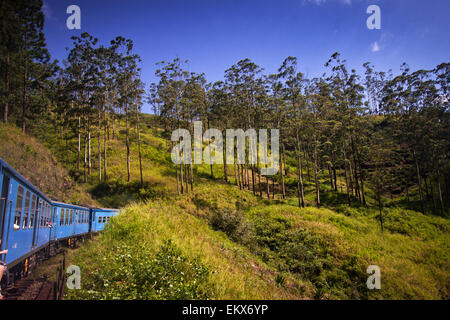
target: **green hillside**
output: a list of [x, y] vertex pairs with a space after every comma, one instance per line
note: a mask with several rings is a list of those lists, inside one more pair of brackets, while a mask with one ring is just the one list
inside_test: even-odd
[[[125, 136], [121, 126], [118, 137], [108, 140], [108, 182], [98, 183], [94, 156], [92, 174], [83, 188], [90, 191], [95, 200], [105, 206], [122, 207], [121, 214], [102, 235], [76, 252], [72, 262], [80, 266], [84, 275], [82, 290], [69, 291], [66, 298], [75, 299], [119, 298], [124, 299], [179, 299], [183, 298], [240, 299], [449, 299], [449, 238], [450, 224], [447, 219], [425, 215], [403, 207], [400, 199], [395, 198], [384, 210], [384, 233], [381, 232], [375, 202], [370, 197], [368, 207], [343, 205], [339, 199], [346, 197], [339, 192], [333, 192], [321, 209], [313, 208], [313, 201], [304, 208], [298, 208], [295, 194], [288, 194], [287, 200], [261, 198], [221, 180], [221, 166], [215, 167], [215, 179], [209, 178], [209, 165], [194, 167], [194, 191], [177, 197], [176, 174], [160, 130], [155, 127], [152, 116], [146, 116], [142, 130], [142, 151], [144, 186], [140, 185], [136, 142], [131, 147], [131, 182], [126, 182]], [[368, 290], [366, 286], [368, 265], [377, 265], [381, 268], [382, 290]], [[49, 134], [46, 138], [54, 153], [63, 155], [59, 150], [77, 142], [74, 136], [59, 144], [57, 138]], [[75, 157], [61, 158], [66, 167], [73, 170]], [[313, 190], [306, 184], [306, 199], [314, 199]], [[92, 149], [96, 150], [96, 140], [92, 139]]]
[[78, 185], [70, 175], [68, 170], [62, 166], [58, 160], [46, 146], [43, 142], [27, 134], [23, 134], [20, 129], [13, 125], [6, 125], [0, 122], [0, 157], [49, 197], [57, 200], [76, 204], [93, 205], [97, 204], [90, 194]]

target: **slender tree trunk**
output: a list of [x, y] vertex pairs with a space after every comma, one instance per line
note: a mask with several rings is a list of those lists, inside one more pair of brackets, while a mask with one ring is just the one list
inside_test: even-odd
[[379, 209], [380, 219], [381, 231], [383, 234], [383, 223], [382, 208], [381, 200], [380, 197], [378, 201], [379, 205]]
[[182, 162], [180, 165], [180, 177], [181, 189], [181, 193], [184, 194], [184, 185], [185, 187], [184, 180], [183, 164]]
[[272, 178], [272, 199], [276, 198], [275, 197], [275, 180], [273, 176]]
[[343, 141], [342, 148], [343, 156], [344, 160], [344, 168], [345, 174], [346, 190], [348, 203], [349, 207], [351, 204], [350, 191], [349, 180], [349, 176], [346, 162], [345, 161], [347, 159], [346, 155], [344, 142]]
[[179, 170], [179, 165], [176, 165], [176, 174], [177, 188], [177, 192], [180, 197], [181, 192], [180, 189], [181, 189], [180, 186]]
[[6, 69], [5, 76], [5, 101], [3, 117], [3, 122], [6, 124], [8, 120], [9, 105], [10, 89], [10, 72], [9, 68], [10, 60], [10, 54], [8, 53], [6, 58], [5, 65]]
[[302, 176], [302, 172], [301, 153], [300, 148], [301, 146], [298, 132], [298, 128], [296, 131], [296, 140], [297, 144], [296, 148], [297, 160], [297, 174], [298, 178], [297, 181], [298, 187], [297, 185], [298, 193], [298, 206], [301, 207], [305, 207], [304, 200], [304, 189]]
[[90, 123], [88, 119], [88, 174], [90, 177], [91, 173], [91, 140]]
[[415, 148], [414, 147], [412, 151], [413, 155], [413, 158], [415, 163], [417, 176], [418, 182], [419, 193], [421, 206], [421, 211], [424, 215], [425, 213], [424, 206], [423, 191], [422, 193], [421, 179], [419, 167], [416, 155]]
[[255, 184], [255, 171], [254, 164], [251, 165], [251, 171], [252, 169], [251, 173], [252, 179], [252, 187], [253, 195], [256, 195]]
[[27, 71], [28, 71], [27, 67], [27, 62], [25, 62], [25, 67], [23, 79], [23, 97], [22, 116], [22, 132], [25, 133], [26, 120], [27, 102], [27, 89], [28, 81], [27, 77], [28, 77]]
[[130, 170], [130, 149], [129, 132], [129, 128], [128, 109], [128, 105], [126, 101], [125, 103], [125, 107], [126, 127], [126, 139], [127, 157], [127, 180], [129, 183], [131, 179]]
[[224, 151], [224, 161], [223, 159], [224, 163], [223, 165], [224, 175], [224, 180], [227, 184], [228, 182], [227, 166], [226, 160], [226, 156]]
[[185, 184], [186, 194], [189, 194], [189, 173], [188, 166], [187, 164], [183, 165], [185, 166]]
[[308, 181], [311, 181], [311, 178], [310, 167], [308, 163], [308, 159], [311, 160], [310, 152], [308, 157], [308, 151], [307, 153], [306, 148], [305, 146], [304, 154], [305, 164], [306, 162], [307, 175]]
[[234, 160], [234, 171], [235, 181], [235, 185], [238, 185], [237, 170], [236, 160], [235, 162]]
[[140, 111], [136, 110], [137, 132], [138, 138], [138, 153], [139, 157], [140, 175], [140, 181], [142, 188], [144, 184], [143, 179], [142, 161], [141, 152], [141, 148], [140, 129], [139, 112]]
[[192, 193], [193, 191], [193, 179], [194, 181], [193, 174], [193, 165], [191, 160], [190, 167], [190, 183]]
[[314, 165], [315, 169], [314, 174], [316, 190], [316, 196], [317, 206], [319, 209], [321, 204], [320, 201], [320, 193], [318, 175], [318, 159], [317, 144], [315, 139], [314, 148]]
[[262, 192], [261, 177], [261, 172], [260, 174], [261, 170], [258, 175], [258, 179], [259, 193], [260, 198], [262, 198]]
[[333, 190], [334, 189], [333, 178], [331, 167], [328, 163], [327, 167], [329, 175], [330, 183], [331, 190]]
[[105, 109], [104, 114], [105, 125], [104, 128], [104, 167], [103, 165], [104, 173], [103, 178], [106, 183], [107, 180], [107, 126], [108, 128], [107, 122], [108, 124], [106, 111]]
[[281, 166], [280, 170], [281, 186], [282, 199], [285, 199], [286, 197], [285, 183], [284, 176], [284, 165], [283, 165], [285, 160], [284, 159], [284, 145], [282, 142], [282, 160], [280, 164]]
[[113, 114], [112, 121], [112, 138], [114, 141], [115, 137], [115, 118]]
[[84, 181], [86, 184], [87, 180], [87, 133], [86, 122], [83, 124], [85, 125], [84, 132]]
[[333, 166], [333, 170], [332, 168], [334, 177], [335, 185], [335, 189], [336, 193], [338, 190], [338, 186], [337, 188], [338, 183], [337, 179], [336, 168], [334, 164]]
[[440, 171], [438, 166], [437, 171], [436, 179], [438, 190], [438, 195], [440, 203], [441, 215], [444, 216], [445, 209], [443, 200], [441, 187], [440, 180]]
[[81, 118], [82, 117], [78, 116], [78, 124], [77, 128], [78, 134], [78, 141], [77, 158], [77, 170], [80, 170], [80, 161], [81, 143]]
[[99, 184], [102, 180], [102, 176], [101, 160], [101, 109], [99, 105], [98, 108], [98, 161], [99, 169], [98, 167], [99, 177]]

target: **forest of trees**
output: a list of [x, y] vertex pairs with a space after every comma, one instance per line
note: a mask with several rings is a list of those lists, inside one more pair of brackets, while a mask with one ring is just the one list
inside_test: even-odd
[[[127, 154], [127, 175], [130, 182], [130, 144], [139, 144], [140, 179], [143, 184], [139, 128], [141, 108], [145, 100], [152, 105], [169, 141], [172, 130], [183, 127], [193, 133], [193, 122], [201, 119], [205, 129], [213, 127], [223, 131], [229, 128], [280, 128], [281, 169], [276, 176], [260, 176], [260, 165], [223, 165], [223, 179], [262, 197], [274, 198], [276, 193], [283, 199], [289, 191], [285, 181], [288, 174], [287, 155], [295, 156], [296, 191], [299, 206], [305, 206], [304, 183], [309, 180], [315, 184], [315, 206], [321, 207], [321, 184], [328, 183], [330, 192], [343, 192], [349, 205], [367, 205], [366, 194], [369, 188], [374, 192], [381, 214], [384, 198], [407, 195], [407, 201], [417, 203], [418, 210], [444, 216], [448, 209], [450, 168], [448, 158], [450, 144], [449, 97], [450, 63], [443, 63], [430, 70], [411, 70], [406, 63], [401, 66], [401, 74], [379, 71], [370, 63], [365, 63], [363, 76], [348, 68], [347, 62], [337, 52], [325, 63], [326, 71], [321, 77], [307, 79], [300, 70], [297, 57], [287, 57], [274, 75], [265, 73], [263, 68], [248, 59], [243, 59], [225, 70], [223, 81], [209, 83], [203, 73], [187, 72], [180, 58], [158, 63], [155, 72], [158, 82], [145, 87], [140, 78], [140, 57], [133, 52], [133, 40], [116, 37], [106, 46], [101, 45], [96, 38], [86, 33], [73, 38], [73, 44], [62, 64], [51, 60], [45, 45], [43, 26], [42, 1], [28, 1], [2, 1], [0, 6], [2, 23], [0, 49], [1, 71], [1, 89], [0, 104], [4, 122], [16, 123], [23, 131], [44, 121], [51, 122], [62, 140], [69, 135], [78, 137], [76, 167], [85, 182], [93, 170], [98, 170], [99, 182], [108, 180], [107, 144], [110, 139], [115, 139], [117, 127], [125, 123]], [[178, 194], [194, 191], [194, 171], [192, 165], [176, 165]], [[91, 150], [91, 139], [98, 139], [98, 150]], [[410, 199], [410, 190], [417, 190], [417, 197]], [[214, 179], [213, 164], [210, 173]]]

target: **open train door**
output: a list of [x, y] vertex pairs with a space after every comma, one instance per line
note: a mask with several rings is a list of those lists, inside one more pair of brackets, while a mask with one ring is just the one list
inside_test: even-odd
[[[6, 241], [4, 238], [5, 232], [6, 226], [5, 228], [6, 222], [8, 198], [10, 182], [10, 178], [5, 174], [3, 174], [3, 178], [1, 190], [0, 207], [0, 239], [2, 240], [0, 246], [0, 251], [2, 251], [7, 248], [6, 247]], [[3, 261], [5, 261], [5, 255], [2, 255], [0, 258]]]

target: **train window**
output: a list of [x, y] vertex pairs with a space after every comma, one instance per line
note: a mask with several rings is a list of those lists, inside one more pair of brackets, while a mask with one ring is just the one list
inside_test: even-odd
[[102, 223], [102, 217], [98, 217], [98, 223]]
[[55, 222], [56, 216], [56, 209], [57, 211], [56, 207], [54, 208], [53, 208], [52, 223], [53, 224], [55, 224], [56, 220]]
[[44, 216], [43, 218], [43, 216], [45, 212], [44, 213], [43, 202], [42, 200], [40, 201], [39, 202], [39, 209], [40, 223], [40, 227], [44, 226], [43, 225]]
[[73, 209], [71, 209], [70, 212], [70, 224], [69, 222], [70, 226], [73, 222]]
[[37, 202], [36, 195], [34, 194], [32, 195], [31, 206], [31, 212], [29, 222], [29, 228], [33, 228], [34, 226], [35, 215], [36, 209], [36, 200]]
[[44, 223], [44, 228], [47, 228], [48, 226], [48, 220], [49, 210], [48, 210], [49, 208], [47, 203], [46, 202], [44, 206], [45, 210]]
[[61, 227], [64, 223], [64, 210], [62, 207], [60, 210], [60, 225]]
[[26, 229], [28, 226], [28, 222], [30, 206], [30, 199], [31, 195], [30, 191], [27, 191], [26, 194], [25, 198], [24, 213], [22, 224], [22, 229]]
[[51, 221], [51, 207], [48, 203], [47, 205], [47, 220], [46, 227], [49, 227], [49, 225]]
[[110, 217], [107, 218], [107, 222], [109, 225], [110, 221]]
[[103, 219], [103, 223], [106, 223], [106, 216], [104, 216]]
[[45, 208], [44, 223], [44, 228], [47, 228], [48, 222], [48, 205], [49, 204], [45, 203], [44, 208]]
[[19, 185], [18, 188], [16, 202], [16, 207], [14, 219], [14, 224], [13, 229], [16, 230], [20, 229], [21, 216], [22, 212], [23, 204], [23, 197], [24, 189], [23, 187]]

